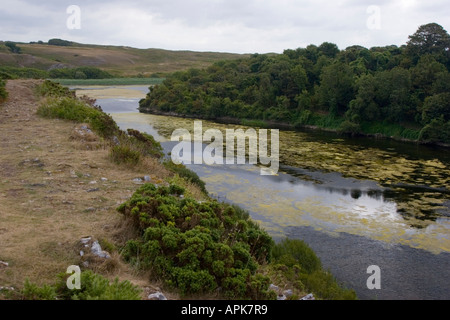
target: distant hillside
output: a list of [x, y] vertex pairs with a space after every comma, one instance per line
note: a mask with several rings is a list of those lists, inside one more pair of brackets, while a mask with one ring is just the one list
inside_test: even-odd
[[0, 66], [21, 67], [34, 68], [44, 70], [50, 70], [54, 68], [91, 66], [99, 68], [117, 76], [150, 76], [154, 74], [168, 73], [193, 68], [204, 68], [219, 60], [226, 60], [237, 59], [246, 56], [241, 54], [206, 52], [180, 51], [171, 51], [159, 49], [138, 49], [129, 47], [89, 45], [73, 43], [69, 46], [60, 46], [43, 43], [15, 43], [20, 49], [20, 53], [14, 53], [4, 44], [8, 43], [0, 41]]

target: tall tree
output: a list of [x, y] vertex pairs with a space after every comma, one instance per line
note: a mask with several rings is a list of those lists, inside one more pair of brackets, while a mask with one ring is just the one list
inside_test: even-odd
[[414, 62], [417, 62], [420, 55], [429, 54], [436, 55], [445, 59], [448, 59], [449, 55], [450, 45], [450, 37], [446, 30], [440, 25], [436, 23], [432, 23], [420, 26], [418, 30], [413, 35], [409, 36], [409, 40], [407, 44], [407, 54], [411, 56]]
[[340, 51], [337, 45], [333, 43], [327, 42], [323, 42], [319, 47], [319, 52], [320, 52], [324, 55], [329, 58], [335, 58], [336, 56]]
[[336, 115], [346, 113], [349, 102], [354, 99], [355, 95], [354, 88], [355, 80], [355, 76], [352, 69], [349, 65], [338, 61], [328, 66], [324, 67], [321, 77], [321, 82], [318, 93], [319, 97], [320, 105], [333, 114]]

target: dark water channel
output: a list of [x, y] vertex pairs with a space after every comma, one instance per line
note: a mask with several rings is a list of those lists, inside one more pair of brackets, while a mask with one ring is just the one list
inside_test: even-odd
[[[280, 131], [280, 149], [281, 163], [279, 175], [273, 176], [261, 176], [259, 168], [254, 165], [194, 165], [188, 166], [206, 182], [208, 191], [220, 200], [236, 203], [250, 212], [253, 219], [257, 221], [276, 239], [287, 237], [305, 240], [316, 252], [326, 269], [330, 270], [343, 284], [355, 290], [360, 299], [450, 299], [450, 150], [392, 141], [362, 138], [348, 139], [329, 133]], [[97, 102], [106, 112], [111, 114], [122, 129], [132, 128], [153, 134], [169, 153], [176, 143], [169, 141], [171, 133], [178, 128], [184, 128], [193, 133], [193, 120], [144, 114], [139, 114], [137, 108], [139, 99], [146, 95], [147, 88], [130, 88], [136, 93], [112, 98], [97, 95], [99, 87], [82, 92], [97, 98]], [[381, 268], [381, 290], [369, 290], [366, 285], [369, 275], [366, 268], [375, 264]], [[204, 127], [222, 130], [235, 127], [204, 121]]]

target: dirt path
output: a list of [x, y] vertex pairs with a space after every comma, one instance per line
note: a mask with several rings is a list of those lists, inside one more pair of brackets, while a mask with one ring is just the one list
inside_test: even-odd
[[[66, 271], [68, 266], [79, 263], [80, 259], [75, 248], [82, 237], [91, 236], [104, 242], [113, 244], [121, 241], [119, 229], [125, 227], [115, 208], [130, 197], [137, 187], [133, 179], [144, 176], [149, 173], [132, 171], [112, 164], [108, 159], [108, 151], [105, 147], [94, 151], [85, 150], [83, 144], [69, 139], [75, 125], [66, 121], [42, 119], [35, 114], [39, 103], [32, 89], [40, 82], [33, 80], [11, 80], [6, 84], [9, 98], [0, 108], [0, 261], [6, 262], [8, 266], [0, 266], [0, 286], [12, 286], [20, 289], [27, 278], [39, 284], [53, 283], [57, 274]], [[151, 286], [142, 275], [136, 275], [115, 256], [116, 265], [108, 275], [112, 278], [128, 279], [144, 287]]]

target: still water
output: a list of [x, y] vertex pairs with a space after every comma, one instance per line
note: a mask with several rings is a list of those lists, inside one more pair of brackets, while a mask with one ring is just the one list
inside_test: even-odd
[[[450, 188], [450, 155], [448, 150], [391, 141], [364, 139], [348, 139], [329, 133], [280, 131], [280, 173], [276, 176], [261, 176], [259, 167], [252, 165], [194, 165], [188, 166], [205, 181], [208, 191], [218, 199], [238, 204], [249, 211], [253, 219], [257, 221], [276, 239], [287, 237], [304, 240], [316, 251], [326, 269], [330, 270], [340, 282], [356, 291], [360, 299], [450, 299]], [[132, 128], [152, 134], [161, 143], [168, 153], [175, 144], [169, 140], [174, 129], [183, 128], [193, 133], [193, 119], [186, 119], [137, 113], [138, 102], [149, 90], [145, 87], [90, 87], [76, 92], [94, 97], [104, 111], [111, 114], [122, 129]], [[381, 290], [369, 290], [366, 285], [368, 277], [367, 270], [372, 264], [381, 267]], [[247, 128], [242, 126], [227, 125], [203, 121], [204, 130], [215, 128], [224, 131], [228, 128]]]

